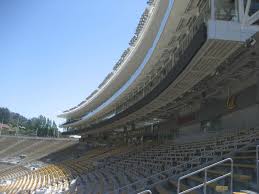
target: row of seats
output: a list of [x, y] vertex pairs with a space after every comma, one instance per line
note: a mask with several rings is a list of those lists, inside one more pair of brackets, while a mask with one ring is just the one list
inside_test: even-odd
[[20, 191], [36, 191], [36, 190], [47, 186], [48, 184], [52, 189], [59, 190], [68, 190], [68, 186], [70, 181], [72, 181], [67, 177], [70, 177], [70, 174], [65, 171], [67, 170], [62, 169], [61, 166], [49, 165], [38, 170], [30, 172], [25, 175], [15, 179], [15, 181], [11, 184], [10, 184], [5, 188], [5, 192], [10, 193], [17, 193]]
[[[247, 190], [251, 190], [258, 191], [258, 187], [256, 184], [256, 162], [255, 164], [256, 158], [256, 144], [250, 144], [244, 148], [246, 149], [235, 151], [231, 158], [233, 159], [234, 163], [233, 186], [233, 191]], [[162, 184], [156, 186], [154, 190], [155, 193], [167, 194], [172, 193], [176, 193], [178, 185], [177, 184], [179, 176], [171, 178], [167, 181]], [[204, 171], [203, 173], [199, 173], [191, 176], [182, 181], [180, 185], [181, 191], [184, 191], [204, 182]], [[211, 180], [230, 172], [231, 164], [228, 162], [219, 165], [212, 168], [207, 171], [208, 180]], [[230, 189], [230, 178], [226, 178], [213, 183], [208, 184], [207, 191], [209, 193], [222, 193], [222, 187], [228, 193]], [[198, 194], [203, 192], [202, 188], [196, 190], [190, 193]]]
[[[241, 162], [247, 159], [255, 158], [254, 154], [248, 157], [247, 153], [255, 154], [255, 150], [246, 150], [248, 145], [253, 147], [257, 140], [258, 134], [257, 130], [252, 129], [250, 130], [243, 130], [236, 133], [220, 133], [217, 137], [209, 139], [204, 138], [199, 141], [195, 142], [176, 143], [172, 141], [165, 144], [148, 144], [141, 146], [134, 146], [102, 147], [90, 150], [83, 154], [78, 158], [70, 158], [64, 161], [45, 166], [35, 171], [29, 171], [20, 167], [13, 168], [7, 172], [4, 172], [5, 176], [0, 177], [1, 180], [5, 179], [11, 181], [8, 185], [4, 185], [0, 186], [0, 191], [7, 191], [10, 193], [15, 193], [23, 191], [39, 191], [42, 189], [49, 189], [62, 192], [70, 189], [72, 180], [77, 180], [76, 185], [77, 192], [86, 193], [103, 193], [108, 192], [121, 193], [125, 193], [154, 185], [153, 190], [158, 193], [170, 193], [169, 188], [173, 190], [176, 189], [177, 177], [185, 172], [194, 170], [204, 165], [224, 157], [234, 156], [237, 161], [235, 179], [245, 181], [252, 180], [254, 177], [248, 177], [245, 173], [237, 171], [241, 168], [248, 168], [254, 170], [255, 166]], [[186, 182], [182, 183], [181, 188], [187, 188], [191, 185], [200, 181], [202, 177], [196, 176]], [[227, 163], [218, 169], [209, 171], [211, 175], [215, 176], [221, 172], [224, 172], [224, 168], [229, 167]], [[162, 182], [162, 184], [156, 184], [156, 182]], [[164, 181], [170, 177], [169, 181]], [[215, 190], [217, 185], [213, 185]]]
[[11, 180], [10, 184], [0, 187], [0, 191], [5, 191], [8, 193], [16, 193], [22, 191], [38, 191], [44, 188], [53, 190], [58, 191], [64, 191], [68, 190], [71, 186], [71, 182], [81, 175], [90, 171], [95, 168], [92, 161], [100, 158], [107, 157], [111, 154], [118, 153], [121, 148], [117, 149], [111, 148], [98, 148], [92, 150], [88, 152], [88, 154], [77, 159], [72, 159], [64, 161], [54, 165], [48, 165], [38, 170], [28, 172], [27, 170], [17, 169], [19, 167], [13, 169], [9, 171], [8, 176], [2, 176], [1, 179]]
[[44, 139], [39, 139], [35, 138], [35, 139], [28, 138], [6, 137], [1, 137], [0, 135], [0, 149], [1, 147], [0, 155], [1, 161], [4, 162], [5, 160], [8, 161], [8, 158], [13, 158], [17, 157], [24, 156], [26, 160], [34, 160], [56, 151], [60, 150], [77, 143], [77, 141], [72, 140]]
[[78, 141], [67, 139], [62, 140], [56, 139], [33, 138], [15, 137], [10, 137], [0, 136], [0, 164], [7, 164], [2, 168], [0, 170], [0, 179], [6, 179], [15, 178], [23, 175], [27, 173], [31, 169], [26, 168], [25, 166], [45, 156], [50, 154], [50, 153], [58, 151], [74, 145], [78, 143]]
[[[192, 143], [180, 144], [168, 143], [147, 148], [142, 151], [130, 152], [110, 161], [106, 160], [102, 160], [102, 168], [98, 169], [90, 174], [101, 174], [95, 181], [102, 179], [106, 184], [105, 188], [101, 188], [100, 190], [111, 191], [140, 180], [143, 180], [121, 190], [121, 192], [130, 189], [147, 186], [172, 176], [175, 176], [188, 170], [193, 170], [207, 163], [218, 159], [238, 151], [238, 150], [242, 149], [247, 145], [256, 142], [258, 135], [257, 131], [253, 130], [248, 130], [237, 134], [227, 135], [222, 135], [215, 139]], [[162, 171], [163, 173], [148, 179], [145, 178], [154, 174], [161, 173]], [[95, 183], [90, 183], [85, 187], [89, 189]], [[108, 180], [104, 177], [109, 177], [109, 182]], [[176, 167], [180, 167], [181, 168], [173, 169]]]

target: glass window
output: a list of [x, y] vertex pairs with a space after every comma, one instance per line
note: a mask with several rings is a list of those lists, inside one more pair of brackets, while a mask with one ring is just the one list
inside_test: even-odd
[[238, 14], [238, 8], [237, 1], [233, 0], [216, 0], [214, 1], [215, 9], [215, 19], [219, 20], [230, 21], [239, 21]]

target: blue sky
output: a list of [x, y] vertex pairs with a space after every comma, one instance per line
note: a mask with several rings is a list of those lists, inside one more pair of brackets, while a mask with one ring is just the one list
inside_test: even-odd
[[22, 114], [30, 118], [42, 114], [61, 123], [56, 117], [58, 113], [79, 103], [89, 95], [92, 91], [96, 89], [115, 64], [124, 50], [128, 47], [128, 42], [132, 38], [140, 17], [146, 6], [146, 0], [101, 0], [97, 1], [83, 0], [0, 0], [0, 86], [1, 90], [0, 101], [0, 107], [7, 107], [11, 110]]

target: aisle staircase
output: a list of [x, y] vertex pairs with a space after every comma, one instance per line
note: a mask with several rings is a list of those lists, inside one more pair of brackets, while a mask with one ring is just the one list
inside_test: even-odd
[[[245, 149], [237, 151], [232, 155], [233, 163], [233, 190], [235, 194], [252, 193], [259, 193], [259, 188], [257, 184], [257, 176], [256, 154], [256, 146], [259, 142], [257, 141], [245, 147]], [[178, 185], [178, 181], [180, 177], [169, 179], [166, 183], [158, 185], [152, 190], [153, 193], [162, 194], [183, 194], [187, 191], [194, 187], [204, 184], [204, 171], [202, 174], [201, 172], [194, 175], [187, 177], [180, 182], [180, 186], [181, 190], [177, 191]], [[206, 193], [209, 194], [226, 193], [230, 193], [231, 185], [230, 178], [226, 178], [212, 183], [207, 185], [207, 189]], [[208, 181], [220, 177], [224, 176], [227, 172], [231, 171], [231, 163], [222, 162], [223, 163], [207, 170]], [[201, 187], [186, 193], [193, 194], [200, 194], [204, 193], [204, 186]]]

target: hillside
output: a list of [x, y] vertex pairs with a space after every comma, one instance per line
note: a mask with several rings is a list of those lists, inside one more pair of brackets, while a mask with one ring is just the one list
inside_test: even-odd
[[8, 134], [18, 133], [18, 135], [35, 135], [43, 137], [54, 137], [58, 136], [58, 130], [57, 126], [55, 122], [46, 117], [41, 115], [37, 117], [31, 118], [30, 119], [18, 113], [12, 112], [7, 108], [1, 108], [0, 106], [0, 122], [1, 124], [5, 124], [9, 126], [11, 130], [6, 132], [6, 131], [0, 129], [2, 133], [3, 134], [7, 133]]

